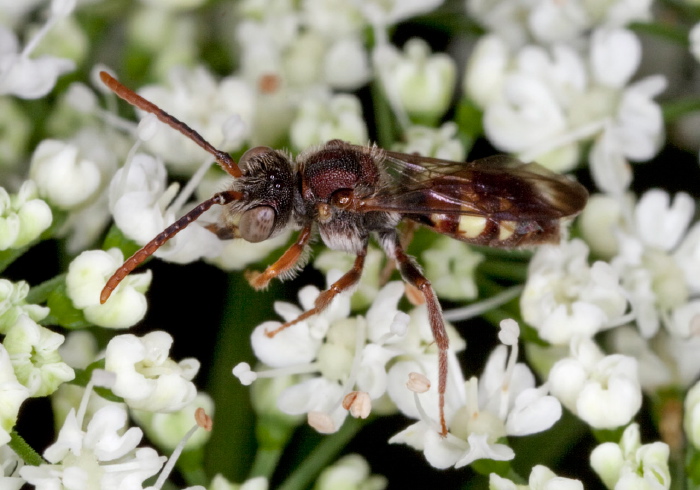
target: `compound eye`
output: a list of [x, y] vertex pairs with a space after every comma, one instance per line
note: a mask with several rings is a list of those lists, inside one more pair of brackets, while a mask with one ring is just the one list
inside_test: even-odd
[[241, 237], [245, 240], [251, 243], [255, 243], [263, 241], [271, 236], [274, 226], [276, 214], [273, 208], [269, 206], [258, 206], [243, 213], [239, 222], [239, 229]]
[[244, 171], [248, 168], [250, 161], [254, 158], [265, 153], [272, 152], [275, 150], [265, 146], [259, 146], [250, 149], [245, 152], [240, 158], [238, 163], [241, 170]]

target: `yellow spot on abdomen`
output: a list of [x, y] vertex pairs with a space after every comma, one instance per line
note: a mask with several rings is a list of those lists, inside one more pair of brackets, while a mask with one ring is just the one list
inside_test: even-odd
[[486, 227], [487, 221], [485, 217], [462, 215], [459, 220], [458, 233], [467, 238], [476, 238], [483, 232]]
[[504, 241], [511, 237], [514, 233], [517, 226], [517, 222], [513, 221], [501, 221], [499, 224], [499, 232], [498, 241]]

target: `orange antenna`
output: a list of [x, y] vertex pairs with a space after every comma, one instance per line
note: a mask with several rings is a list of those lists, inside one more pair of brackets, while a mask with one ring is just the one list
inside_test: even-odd
[[240, 168], [228, 153], [217, 149], [208, 142], [197, 132], [181, 121], [167, 113], [149, 101], [140, 96], [132, 90], [123, 85], [105, 71], [101, 71], [99, 75], [103, 83], [109, 88], [118, 96], [132, 105], [137, 107], [156, 116], [162, 122], [183, 134], [213, 156], [223, 169], [236, 179], [242, 175]]
[[216, 194], [211, 198], [203, 202], [168, 227], [142, 248], [131, 256], [109, 279], [101, 292], [100, 299], [100, 303], [103, 304], [107, 301], [113, 291], [125, 277], [139, 265], [149, 257], [166, 242], [195, 220], [215, 204], [223, 205], [233, 201], [240, 200], [242, 196], [241, 192], [231, 191], [225, 191]]

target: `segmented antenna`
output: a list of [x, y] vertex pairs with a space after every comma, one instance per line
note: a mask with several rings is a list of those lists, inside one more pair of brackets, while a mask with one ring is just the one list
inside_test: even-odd
[[109, 88], [118, 96], [127, 102], [145, 111], [155, 115], [161, 121], [183, 134], [213, 156], [220, 165], [227, 173], [236, 178], [242, 175], [240, 168], [228, 153], [217, 149], [208, 142], [197, 132], [181, 121], [167, 113], [154, 104], [140, 96], [136, 93], [122, 84], [106, 72], [102, 70], [99, 75], [103, 83]]
[[201, 203], [168, 227], [142, 248], [131, 256], [109, 279], [101, 292], [100, 299], [100, 303], [103, 304], [107, 301], [113, 291], [126, 276], [151, 255], [166, 242], [194, 221], [215, 204], [223, 205], [242, 198], [242, 193], [234, 191], [225, 191], [216, 194], [211, 198]]

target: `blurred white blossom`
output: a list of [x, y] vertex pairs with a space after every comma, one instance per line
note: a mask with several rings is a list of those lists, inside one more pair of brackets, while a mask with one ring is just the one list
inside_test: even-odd
[[622, 27], [633, 22], [642, 22], [651, 19], [651, 0], [616, 0], [600, 3], [581, 0], [571, 0], [564, 2], [554, 2], [547, 0], [530, 0], [522, 2], [515, 2], [508, 0], [466, 0], [467, 10], [473, 16], [490, 32], [497, 34], [514, 47], [533, 41], [540, 43], [573, 42], [592, 29], [598, 27]]
[[632, 32], [622, 29], [599, 29], [594, 31], [585, 50], [581, 52], [567, 44], [556, 43], [549, 48], [533, 45], [527, 45], [511, 50], [502, 39], [492, 35], [481, 38], [467, 67], [464, 90], [484, 109], [484, 127], [486, 135], [499, 149], [514, 153], [525, 161], [536, 160], [548, 167], [560, 171], [568, 170], [577, 165], [582, 143], [594, 141], [590, 153], [591, 168], [595, 182], [602, 191], [621, 194], [630, 183], [631, 177], [628, 161], [641, 161], [649, 159], [658, 151], [663, 135], [663, 123], [660, 106], [652, 99], [664, 90], [667, 81], [660, 74], [629, 83], [641, 60], [641, 43]]
[[[218, 81], [203, 65], [193, 69], [177, 68], [170, 72], [167, 85], [151, 85], [140, 88], [139, 94], [189, 125], [220, 150], [227, 151], [235, 151], [241, 147], [248, 134], [243, 134], [234, 141], [225, 137], [223, 130], [226, 122], [233, 116], [239, 116], [249, 130], [252, 125], [253, 115], [255, 108], [255, 98], [250, 86], [242, 78], [231, 76]], [[205, 158], [212, 158], [193, 142], [178, 132], [168, 127], [161, 127], [155, 135], [146, 141], [146, 145], [153, 153], [163, 159], [170, 170], [177, 174], [190, 175], [196, 170]]]
[[596, 447], [591, 454], [590, 461], [593, 468], [603, 481], [607, 488], [649, 488], [668, 489], [671, 485], [671, 475], [669, 467], [669, 447], [665, 443], [657, 442], [642, 445], [641, 442], [639, 426], [635, 423], [627, 426], [618, 445], [611, 442], [604, 443]]
[[535, 465], [532, 469], [529, 477], [527, 486], [519, 485], [510, 480], [493, 473], [489, 474], [489, 490], [583, 490], [584, 488], [582, 481], [557, 476], [554, 472], [545, 466], [541, 465]]
[[403, 133], [403, 141], [395, 144], [393, 150], [404, 153], [411, 154], [416, 153], [423, 156], [458, 162], [464, 161], [466, 151], [462, 143], [457, 136], [457, 125], [452, 122], [447, 122], [438, 128], [432, 128], [424, 126], [411, 125]]
[[449, 56], [443, 53], [431, 54], [429, 45], [423, 39], [413, 38], [406, 43], [402, 52], [390, 44], [378, 45], [373, 54], [374, 64], [385, 93], [394, 110], [401, 114], [406, 114], [412, 121], [425, 124], [433, 124], [440, 119], [447, 109], [451, 101], [456, 81], [456, 64]]
[[290, 137], [293, 147], [299, 151], [307, 149], [315, 145], [319, 145], [333, 139], [337, 139], [364, 146], [368, 140], [368, 131], [362, 115], [362, 110], [360, 102], [355, 95], [345, 94], [332, 95], [328, 93], [321, 93], [304, 99], [300, 104], [299, 110], [290, 128]]
[[9, 194], [4, 188], [0, 186], [0, 250], [6, 250], [10, 248], [17, 248], [27, 245], [36, 239], [51, 225], [53, 218], [51, 210], [46, 202], [40, 199], [36, 183], [28, 179], [22, 185], [17, 194]]
[[380, 475], [375, 475], [371, 474], [371, 468], [365, 459], [358, 454], [348, 454], [323, 470], [319, 476], [313, 490], [334, 490], [338, 489], [351, 490], [382, 490], [387, 487], [388, 483], [387, 479]]
[[700, 62], [700, 21], [692, 28], [689, 34], [690, 48], [691, 52], [698, 62]]
[[46, 55], [35, 58], [30, 57], [41, 40], [57, 22], [71, 13], [75, 5], [75, 0], [52, 0], [50, 14], [47, 21], [44, 25], [23, 48], [20, 48], [16, 35], [5, 26], [0, 26], [0, 94], [14, 95], [21, 98], [34, 99], [42, 97], [52, 90], [59, 76], [75, 69], [75, 64], [72, 60]]

